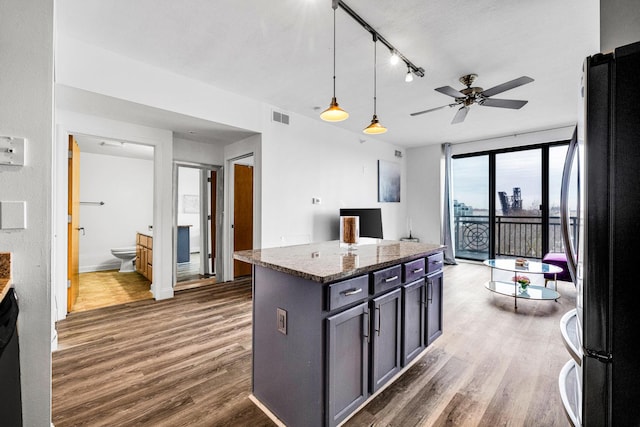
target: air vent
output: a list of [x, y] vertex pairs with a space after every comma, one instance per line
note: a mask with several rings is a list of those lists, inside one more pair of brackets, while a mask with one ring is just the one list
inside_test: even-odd
[[287, 125], [289, 125], [289, 115], [280, 112], [274, 111], [273, 110], [273, 115], [272, 117], [273, 121], [281, 123]]

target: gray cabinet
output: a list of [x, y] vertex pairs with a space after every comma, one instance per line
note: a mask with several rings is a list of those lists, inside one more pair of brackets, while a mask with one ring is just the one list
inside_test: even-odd
[[401, 289], [398, 288], [394, 290], [375, 298], [371, 302], [371, 321], [372, 325], [371, 342], [371, 393], [375, 392], [401, 370], [401, 315], [402, 309], [401, 305], [402, 297]]
[[368, 397], [368, 379], [369, 371], [368, 367], [370, 326], [367, 303], [363, 303], [327, 318], [327, 367], [328, 371], [327, 380], [327, 401], [328, 425], [335, 426], [357, 408]]
[[412, 282], [404, 285], [402, 289], [403, 295], [403, 306], [402, 318], [403, 322], [402, 333], [402, 365], [405, 366], [419, 354], [425, 348], [426, 338], [426, 312], [425, 308], [426, 292], [426, 283], [424, 278]]
[[371, 395], [396, 378], [408, 364], [422, 353], [427, 344], [439, 336], [442, 329], [442, 277], [438, 254], [408, 259], [331, 282], [320, 284], [309, 279], [254, 264], [253, 279], [253, 396], [285, 424], [292, 427], [334, 427], [346, 420], [359, 407], [371, 399]]
[[426, 299], [427, 329], [426, 344], [429, 345], [442, 334], [442, 327], [443, 323], [442, 316], [443, 314], [442, 309], [443, 297], [442, 299], [443, 289], [443, 274], [441, 269], [439, 272], [427, 276]]

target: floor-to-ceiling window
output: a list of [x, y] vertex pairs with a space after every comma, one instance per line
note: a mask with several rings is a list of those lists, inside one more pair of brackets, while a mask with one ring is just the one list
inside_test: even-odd
[[454, 230], [456, 257], [477, 260], [503, 256], [516, 257], [541, 258], [548, 252], [558, 252], [563, 250], [559, 214], [561, 177], [567, 149], [567, 142], [554, 143], [454, 156], [453, 163]]

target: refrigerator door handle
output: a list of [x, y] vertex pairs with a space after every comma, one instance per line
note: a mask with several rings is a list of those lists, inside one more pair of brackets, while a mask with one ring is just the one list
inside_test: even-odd
[[596, 359], [601, 362], [606, 363], [611, 363], [613, 362], [612, 358], [612, 354], [607, 352], [588, 349], [585, 348], [585, 355], [588, 357]]
[[[577, 273], [577, 253], [570, 236], [569, 224], [570, 224], [568, 200], [570, 190], [569, 186], [571, 175], [571, 171], [574, 161], [577, 156], [578, 145], [577, 136], [577, 126], [574, 130], [573, 135], [568, 148], [562, 176], [561, 189], [561, 198], [560, 202], [561, 206], [561, 226], [563, 242], [567, 259], [567, 268], [575, 284], [577, 280], [576, 271]], [[579, 217], [580, 213], [578, 210], [576, 220], [579, 224]], [[578, 181], [578, 186], [581, 184]]]

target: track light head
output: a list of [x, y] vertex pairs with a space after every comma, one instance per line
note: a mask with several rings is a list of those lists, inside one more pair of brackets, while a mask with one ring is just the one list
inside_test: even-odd
[[390, 61], [391, 65], [397, 65], [400, 59], [396, 51], [392, 49], [391, 54]]
[[408, 83], [413, 81], [413, 74], [411, 69], [407, 64], [407, 73], [405, 77], [405, 82], [407, 82]]

